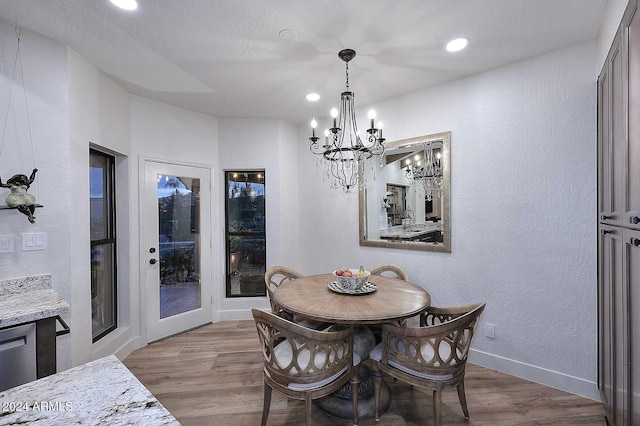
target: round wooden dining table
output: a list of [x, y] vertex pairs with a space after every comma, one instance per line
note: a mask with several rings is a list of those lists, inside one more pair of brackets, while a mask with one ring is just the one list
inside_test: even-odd
[[[273, 293], [275, 304], [292, 314], [327, 323], [350, 325], [354, 326], [353, 349], [364, 360], [368, 358], [369, 352], [375, 345], [375, 337], [367, 325], [381, 324], [400, 321], [417, 315], [427, 310], [432, 302], [429, 293], [418, 285], [399, 279], [376, 275], [372, 275], [366, 280], [377, 287], [375, 291], [364, 294], [349, 294], [339, 293], [329, 288], [329, 284], [337, 278], [331, 274], [321, 274], [297, 278], [281, 284]], [[358, 407], [359, 419], [372, 418], [375, 413], [375, 404], [373, 392], [373, 373], [365, 364], [359, 366]], [[331, 416], [349, 420], [352, 413], [351, 390], [348, 384], [329, 398], [319, 400], [318, 405], [320, 410]], [[386, 411], [390, 404], [391, 397], [389, 388], [383, 381], [381, 392], [381, 412]]]
[[380, 324], [410, 318], [423, 312], [430, 306], [431, 300], [429, 293], [418, 285], [399, 279], [376, 275], [371, 275], [367, 281], [376, 285], [377, 289], [370, 293], [357, 295], [338, 293], [329, 288], [328, 284], [336, 279], [331, 273], [301, 277], [281, 284], [274, 292], [274, 302], [288, 312], [312, 319], [331, 323], [359, 325]]

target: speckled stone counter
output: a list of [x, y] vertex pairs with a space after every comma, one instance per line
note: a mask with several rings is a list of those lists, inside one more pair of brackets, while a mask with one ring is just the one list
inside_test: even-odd
[[36, 321], [46, 318], [54, 317], [69, 312], [69, 306], [58, 293], [51, 288], [51, 275], [40, 275], [29, 277], [0, 281], [0, 328], [8, 327], [19, 324]]
[[386, 239], [415, 240], [427, 234], [441, 230], [441, 225], [436, 223], [425, 223], [425, 224], [406, 226], [396, 226], [380, 230], [380, 238]]
[[112, 355], [8, 390], [0, 393], [0, 425], [17, 424], [59, 425], [70, 424], [95, 425], [179, 425], [179, 423], [116, 357]]

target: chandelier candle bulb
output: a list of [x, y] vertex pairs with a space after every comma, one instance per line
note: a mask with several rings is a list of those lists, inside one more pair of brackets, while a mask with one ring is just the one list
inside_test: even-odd
[[375, 124], [374, 122], [376, 117], [376, 113], [375, 110], [371, 109], [368, 113], [368, 116], [370, 120], [370, 126], [372, 130], [375, 129]]
[[333, 127], [334, 129], [337, 128], [337, 122], [338, 110], [335, 108], [333, 108], [330, 113], [333, 119]]
[[315, 137], [315, 129], [317, 126], [317, 121], [316, 123], [315, 119], [312, 119], [311, 123], [312, 131], [312, 137]]
[[383, 122], [381, 121], [379, 121], [377, 125], [378, 129], [378, 138], [382, 140], [383, 140], [382, 136]]

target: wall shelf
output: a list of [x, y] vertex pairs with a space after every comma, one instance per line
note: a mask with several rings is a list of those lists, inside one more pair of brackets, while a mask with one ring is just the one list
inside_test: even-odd
[[[0, 210], [17, 210], [18, 207], [10, 207], [6, 205], [0, 205]], [[39, 208], [44, 207], [43, 205], [39, 204], [34, 204], [35, 209], [36, 208]]]

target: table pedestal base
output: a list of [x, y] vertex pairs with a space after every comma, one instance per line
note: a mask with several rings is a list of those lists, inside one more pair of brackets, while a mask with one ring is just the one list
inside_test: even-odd
[[[374, 418], [375, 414], [374, 381], [374, 374], [368, 366], [361, 362], [359, 366], [358, 376], [360, 381], [358, 387], [358, 419]], [[318, 405], [321, 411], [330, 416], [349, 420], [353, 418], [353, 409], [351, 391], [351, 385], [348, 381], [340, 390], [329, 396], [318, 400]], [[357, 353], [363, 361], [367, 359], [370, 351], [375, 345], [375, 337], [369, 328], [364, 326], [354, 326], [353, 346], [354, 353]], [[386, 383], [382, 382], [381, 392], [380, 415], [387, 410], [391, 401], [390, 389]]]
[[[341, 419], [350, 420], [353, 418], [353, 408], [351, 396], [351, 386], [348, 381], [344, 387], [337, 392], [325, 398], [320, 399], [317, 404], [320, 410], [327, 415]], [[375, 404], [373, 380], [374, 376], [370, 369], [366, 365], [360, 364], [360, 382], [358, 388], [358, 416], [359, 420], [375, 417]], [[391, 402], [391, 396], [389, 387], [383, 380], [381, 388], [381, 392], [380, 415], [388, 409]]]

